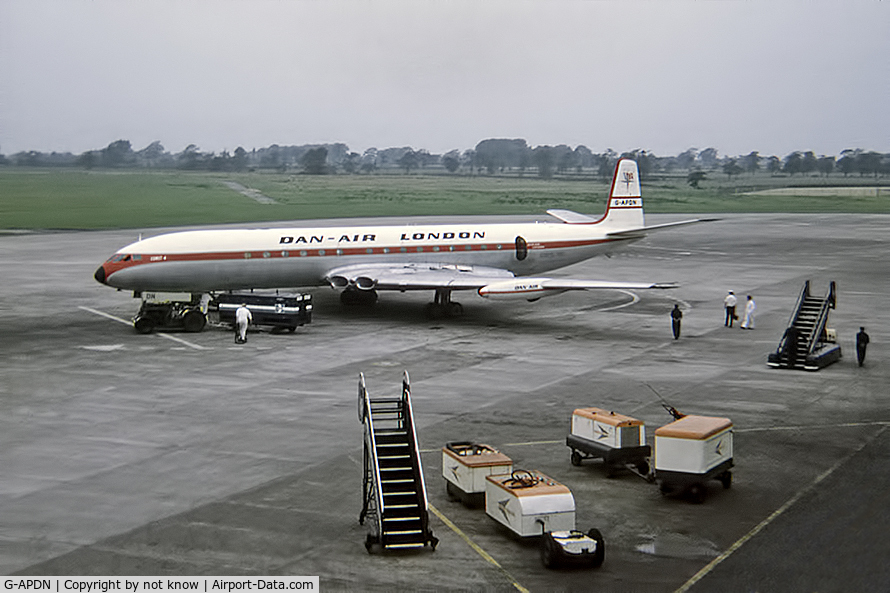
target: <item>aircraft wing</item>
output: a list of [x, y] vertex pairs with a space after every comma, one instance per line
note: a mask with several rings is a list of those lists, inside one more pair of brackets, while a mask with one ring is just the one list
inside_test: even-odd
[[477, 290], [480, 296], [491, 298], [520, 298], [533, 300], [571, 290], [612, 289], [638, 290], [676, 288], [674, 283], [625, 282], [535, 277], [517, 277], [510, 271], [498, 268], [453, 264], [429, 264], [411, 263], [407, 264], [376, 264], [372, 266], [348, 266], [331, 270], [324, 279], [334, 287], [343, 288], [350, 286], [365, 290]]
[[491, 283], [514, 278], [512, 273], [503, 269], [479, 266], [456, 264], [394, 263], [384, 264], [346, 266], [332, 270], [325, 276], [325, 281], [338, 288], [352, 286], [366, 290], [420, 290], [441, 289], [464, 290], [481, 288]]

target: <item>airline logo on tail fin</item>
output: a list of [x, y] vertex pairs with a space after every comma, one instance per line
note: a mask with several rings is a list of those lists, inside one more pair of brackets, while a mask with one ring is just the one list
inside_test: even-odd
[[[614, 205], [615, 200], [619, 198], [631, 199], [641, 197], [641, 191], [637, 165], [635, 161], [628, 159], [623, 159], [618, 162], [610, 194], [610, 205]], [[636, 206], [642, 207], [642, 202], [637, 198]]]
[[644, 226], [642, 197], [637, 163], [630, 159], [621, 159], [617, 164], [606, 212], [602, 222], [611, 228], [622, 229], [632, 229], [639, 228]]

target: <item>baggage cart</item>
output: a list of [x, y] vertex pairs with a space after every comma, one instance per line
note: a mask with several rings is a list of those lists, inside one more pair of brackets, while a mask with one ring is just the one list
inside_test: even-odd
[[644, 423], [637, 419], [610, 411], [595, 407], [574, 409], [571, 421], [571, 432], [566, 438], [566, 445], [571, 448], [571, 461], [573, 465], [580, 466], [583, 459], [598, 458], [603, 460], [607, 473], [610, 477], [625, 468], [645, 478], [649, 473], [649, 458], [652, 450], [646, 443]]
[[706, 483], [713, 479], [719, 480], [725, 489], [731, 488], [733, 460], [733, 423], [727, 418], [688, 415], [655, 430], [655, 478], [662, 494], [688, 494], [695, 503], [703, 502], [707, 492]]
[[548, 568], [571, 564], [597, 567], [602, 564], [605, 554], [604, 539], [598, 530], [592, 529], [585, 533], [575, 529], [575, 503], [570, 489], [541, 473], [524, 470], [514, 470], [509, 474], [486, 476], [485, 493], [486, 514], [519, 537], [541, 537], [541, 561]]
[[512, 459], [488, 445], [464, 441], [451, 441], [442, 448], [442, 475], [445, 480], [448, 497], [452, 500], [459, 500], [468, 507], [482, 507], [485, 499], [485, 478], [490, 475], [509, 474], [513, 469]]
[[275, 329], [293, 332], [300, 326], [311, 323], [312, 313], [313, 308], [311, 295], [307, 293], [293, 293], [283, 294], [277, 293], [223, 293], [215, 295], [209, 304], [209, 310], [217, 314], [219, 323], [235, 326], [235, 312], [243, 304], [250, 310], [252, 317], [252, 324], [271, 326]]

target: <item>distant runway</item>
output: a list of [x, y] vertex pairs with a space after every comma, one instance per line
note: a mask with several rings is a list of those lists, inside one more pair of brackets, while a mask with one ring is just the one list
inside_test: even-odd
[[[890, 412], [888, 367], [890, 250], [887, 215], [724, 215], [720, 221], [659, 233], [613, 258], [597, 258], [565, 270], [575, 278], [679, 282], [680, 288], [668, 291], [571, 293], [531, 303], [500, 303], [459, 294], [466, 315], [460, 319], [429, 321], [422, 312], [431, 295], [384, 293], [372, 311], [343, 310], [333, 290], [314, 289], [314, 322], [292, 335], [253, 331], [246, 346], [235, 345], [229, 331], [140, 335], [127, 325], [139, 302], [93, 281], [92, 272], [112, 252], [135, 239], [140, 231], [0, 235], [0, 573], [43, 575], [319, 575], [322, 590], [659, 591], [888, 590]], [[713, 481], [704, 505], [660, 496], [658, 488], [628, 473], [609, 480], [596, 460], [573, 466], [564, 440], [573, 408], [599, 406], [643, 419], [649, 434], [671, 420], [649, 386], [682, 412], [729, 417], [735, 424], [735, 469], [731, 490]], [[521, 468], [541, 470], [573, 489], [579, 528], [599, 527], [606, 540], [606, 561], [600, 570], [544, 570], [535, 545], [514, 540], [481, 512], [446, 500], [439, 449], [450, 440], [472, 440], [497, 446]], [[366, 553], [361, 525], [362, 427], [356, 415], [357, 373], [364, 372], [371, 395], [397, 394], [403, 369], [411, 376], [437, 550], [404, 555]], [[841, 362], [815, 373], [769, 369], [765, 357], [775, 349], [805, 280], [821, 295], [834, 280], [840, 293], [830, 320], [845, 354]], [[723, 328], [722, 299], [730, 289], [757, 302], [755, 331]], [[863, 324], [872, 338], [865, 368], [855, 365], [854, 335]], [[672, 340], [669, 312], [676, 302], [684, 311], [681, 339]], [[649, 215], [650, 224], [680, 218]]]

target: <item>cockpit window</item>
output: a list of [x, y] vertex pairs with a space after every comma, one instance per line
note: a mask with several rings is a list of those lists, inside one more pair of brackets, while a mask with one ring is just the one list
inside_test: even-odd
[[114, 255], [106, 261], [110, 263], [126, 262], [131, 261], [139, 261], [142, 259], [142, 255], [122, 254], [119, 253]]

